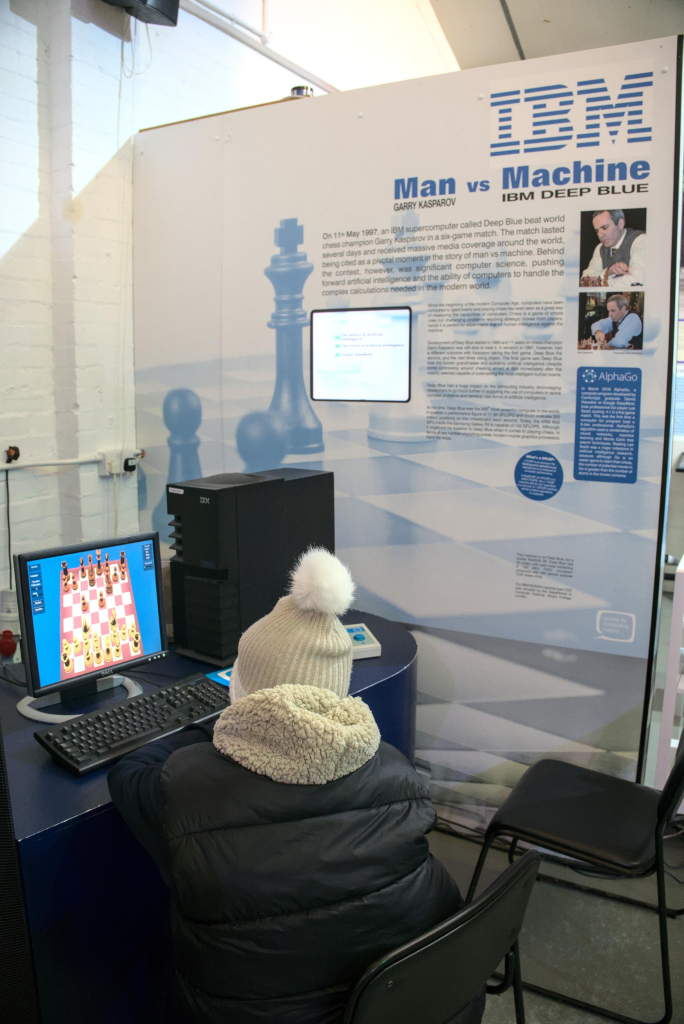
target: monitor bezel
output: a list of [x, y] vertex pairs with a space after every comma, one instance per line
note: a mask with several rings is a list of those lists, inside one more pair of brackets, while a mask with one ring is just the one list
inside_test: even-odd
[[[347, 402], [353, 404], [406, 404], [411, 401], [412, 393], [412, 347], [413, 307], [404, 304], [395, 306], [391, 305], [354, 307], [338, 307], [327, 309], [318, 308], [310, 312], [310, 340], [309, 345], [310, 353], [309, 366], [310, 370], [309, 383], [309, 392], [311, 400], [317, 402]], [[394, 311], [401, 310], [407, 310], [409, 314], [408, 375], [408, 397], [404, 399], [345, 399], [315, 398], [314, 393], [314, 341], [313, 337], [314, 329], [314, 315], [318, 313], [355, 312], [379, 312], [388, 310]]]
[[[168, 653], [168, 644], [160, 546], [158, 532], [139, 534], [92, 541], [84, 541], [77, 544], [35, 551], [18, 553], [13, 556], [21, 637], [20, 642], [26, 682], [29, 696], [38, 697], [79, 688], [111, 675], [125, 674], [128, 670], [146, 663]], [[152, 654], [145, 654], [117, 666], [100, 667], [86, 674], [82, 674], [70, 680], [62, 680], [45, 686], [35, 685], [35, 681], [40, 679], [38, 668], [32, 615], [30, 605], [30, 589], [28, 585], [28, 563], [36, 560], [88, 551], [152, 540], [153, 546], [161, 644], [161, 650]], [[31, 644], [28, 639], [27, 627], [31, 632]]]

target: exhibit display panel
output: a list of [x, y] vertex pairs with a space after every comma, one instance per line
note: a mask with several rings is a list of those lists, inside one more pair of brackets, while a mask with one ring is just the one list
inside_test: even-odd
[[[481, 828], [530, 763], [550, 754], [633, 780], [640, 767], [657, 619], [664, 502], [669, 474], [670, 414], [679, 236], [680, 42], [668, 38], [461, 72], [247, 110], [144, 132], [137, 137], [134, 182], [135, 331], [138, 444], [147, 450], [140, 525], [168, 534], [164, 484], [215, 472], [297, 465], [336, 473], [336, 548], [359, 584], [358, 607], [409, 625], [418, 641], [417, 759], [431, 779], [433, 795], [445, 817]], [[412, 309], [410, 402], [314, 401], [309, 398], [309, 311], [403, 306]]]

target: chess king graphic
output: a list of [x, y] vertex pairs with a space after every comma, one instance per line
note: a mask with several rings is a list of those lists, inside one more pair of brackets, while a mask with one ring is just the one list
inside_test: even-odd
[[61, 605], [61, 680], [67, 680], [99, 668], [118, 665], [139, 657], [144, 653], [139, 628], [134, 596], [125, 552], [121, 550], [119, 558], [112, 560], [107, 553], [103, 561], [101, 551], [97, 549], [87, 555], [87, 562], [82, 556], [77, 564], [70, 566], [66, 560], [61, 563], [60, 589]]
[[[276, 374], [272, 398], [268, 410], [255, 410], [242, 417], [236, 429], [236, 444], [247, 473], [278, 467], [287, 455], [320, 453], [324, 450], [323, 428], [308, 397], [303, 370], [303, 330], [309, 323], [309, 315], [303, 308], [303, 286], [314, 268], [300, 247], [304, 239], [304, 229], [295, 217], [281, 220], [274, 232], [274, 240], [279, 252], [273, 255], [264, 273], [275, 289], [275, 307], [267, 326], [275, 330]], [[174, 388], [166, 394], [161, 412], [168, 432], [169, 457], [167, 484], [203, 477], [198, 450], [202, 442], [198, 432], [202, 419], [202, 401], [191, 388]], [[158, 531], [162, 540], [169, 540], [170, 530], [164, 490], [152, 514], [152, 528]]]

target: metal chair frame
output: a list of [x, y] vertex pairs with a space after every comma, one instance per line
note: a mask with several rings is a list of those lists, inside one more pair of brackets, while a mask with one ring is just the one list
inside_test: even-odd
[[[684, 790], [684, 747], [678, 751], [673, 769], [662, 791], [655, 828], [655, 855], [652, 863], [639, 872], [615, 871], [613, 877], [648, 877], [655, 873], [657, 881], [657, 905], [632, 899], [545, 875], [539, 876], [540, 880], [656, 911], [658, 915], [664, 1009], [664, 1015], [654, 1024], [669, 1024], [672, 1018], [673, 1009], [667, 925], [668, 916], [677, 917], [684, 913], [684, 908], [672, 911], [667, 908], [663, 848], [664, 834], [681, 801]], [[472, 901], [489, 850], [496, 839], [505, 836], [511, 839], [508, 854], [509, 863], [512, 863], [518, 841], [523, 841], [573, 858], [578, 862], [595, 867], [609, 878], [612, 874], [606, 864], [572, 849], [569, 842], [553, 844], [546, 835], [543, 839], [523, 830], [497, 823], [494, 828], [488, 829], [468, 891], [466, 903]], [[625, 1024], [650, 1024], [645, 1022], [534, 984], [522, 981], [523, 988], [566, 1005]]]

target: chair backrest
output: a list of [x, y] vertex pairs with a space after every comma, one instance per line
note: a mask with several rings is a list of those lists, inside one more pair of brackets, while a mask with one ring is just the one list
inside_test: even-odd
[[684, 732], [679, 745], [674, 765], [664, 786], [658, 804], [658, 825], [661, 829], [667, 826], [679, 807], [684, 796], [684, 741]]
[[456, 1015], [482, 988], [517, 940], [540, 861], [540, 855], [532, 849], [499, 877], [480, 897], [434, 928], [375, 962], [366, 972], [354, 988], [347, 1006], [343, 1024], [444, 1024]]

